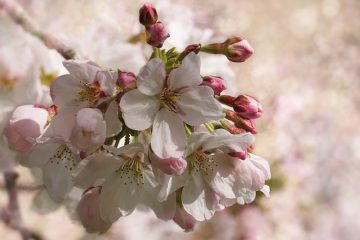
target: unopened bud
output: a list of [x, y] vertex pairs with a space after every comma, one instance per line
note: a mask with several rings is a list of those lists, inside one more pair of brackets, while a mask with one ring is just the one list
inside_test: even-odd
[[16, 108], [11, 117], [9, 121], [5, 127], [3, 132], [7, 139], [7, 142], [10, 149], [21, 152], [26, 152], [30, 151], [33, 145], [32, 141], [41, 135], [45, 131], [45, 127], [48, 121], [49, 114], [47, 110], [43, 108], [39, 108], [32, 105], [24, 105]]
[[255, 123], [252, 119], [244, 119], [237, 113], [233, 111], [226, 109], [222, 110], [225, 114], [227, 119], [235, 123], [235, 126], [244, 130], [251, 133], [256, 134], [257, 132], [256, 128]]
[[244, 130], [244, 129], [236, 127], [234, 124], [228, 121], [222, 121], [221, 124], [221, 126], [215, 126], [215, 130], [216, 129], [222, 128], [225, 129], [232, 134], [243, 134], [247, 132], [247, 131]]
[[259, 118], [262, 114], [263, 110], [261, 104], [255, 99], [249, 96], [245, 95], [240, 95], [234, 100], [233, 105], [233, 107], [236, 112], [242, 117], [246, 119], [254, 119]]
[[158, 19], [158, 15], [156, 10], [154, 6], [150, 3], [146, 3], [140, 8], [139, 13], [139, 21], [142, 25], [146, 26], [151, 25], [156, 23]]
[[136, 87], [136, 77], [133, 73], [129, 72], [123, 72], [119, 71], [118, 74], [118, 78], [117, 83], [121, 88], [123, 90], [127, 90], [132, 89]]
[[214, 92], [215, 95], [220, 95], [223, 90], [227, 89], [227, 88], [225, 80], [220, 77], [216, 76], [205, 76], [204, 78], [203, 76], [203, 81], [202, 85], [208, 86], [212, 88]]
[[239, 38], [240, 37], [234, 37], [229, 39], [223, 43], [223, 47], [225, 51], [225, 53], [224, 53], [229, 60], [233, 62], [243, 62], [247, 59], [254, 53], [254, 49], [251, 46], [247, 40]]
[[236, 127], [241, 128], [247, 131], [252, 133], [253, 134], [257, 134], [257, 131], [255, 123], [252, 119], [241, 119], [241, 120], [236, 122], [235, 125]]
[[86, 191], [83, 195], [77, 207], [77, 212], [80, 220], [87, 232], [92, 233], [102, 233], [107, 231], [111, 227], [111, 223], [105, 221], [101, 218], [100, 213], [100, 187], [95, 187], [97, 188], [92, 188]]
[[221, 43], [215, 43], [206, 45], [202, 47], [201, 46], [201, 51], [214, 54], [222, 54], [226, 56], [230, 61], [237, 62], [243, 62], [248, 58], [254, 53], [254, 50], [250, 45], [248, 41], [243, 39], [239, 37], [234, 37], [227, 39], [225, 42]]
[[161, 48], [164, 42], [170, 35], [165, 28], [165, 27], [161, 22], [157, 22], [157, 23], [150, 25], [146, 26], [146, 29], [147, 43], [157, 48]]
[[185, 53], [186, 52], [188, 53], [193, 52], [197, 54], [200, 50], [201, 48], [201, 44], [190, 44], [192, 45], [188, 45], [185, 49]]
[[236, 98], [232, 96], [228, 95], [222, 95], [218, 97], [219, 102], [220, 102], [228, 106], [232, 107], [233, 105], [233, 103]]
[[180, 206], [178, 205], [177, 204], [175, 215], [173, 219], [175, 223], [177, 223], [180, 227], [186, 231], [191, 231], [194, 229], [196, 222], [196, 220]]

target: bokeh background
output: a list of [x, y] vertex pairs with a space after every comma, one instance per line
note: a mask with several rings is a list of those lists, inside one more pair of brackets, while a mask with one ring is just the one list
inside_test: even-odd
[[[257, 122], [258, 132], [255, 153], [269, 160], [272, 169], [271, 198], [259, 196], [254, 204], [233, 208], [219, 213], [210, 221], [198, 224], [193, 232], [185, 233], [172, 222], [160, 222], [151, 213], [141, 209], [129, 217], [121, 218], [104, 236], [87, 235], [72, 215], [72, 203], [62, 206], [54, 205], [42, 199], [42, 192], [36, 189], [37, 183], [27, 169], [17, 168], [20, 173], [20, 206], [25, 225], [46, 239], [52, 240], [99, 239], [139, 240], [143, 239], [236, 240], [281, 239], [288, 240], [314, 239], [358, 240], [360, 235], [360, 191], [359, 187], [360, 175], [360, 0], [305, 0], [299, 1], [277, 0], [231, 0], [223, 1], [201, 0], [152, 1], [159, 10], [161, 21], [165, 23], [172, 36], [165, 46], [175, 46], [181, 49], [192, 43], [222, 41], [228, 36], [239, 35], [247, 39], [256, 51], [252, 58], [244, 63], [238, 64], [229, 63], [222, 57], [203, 56], [202, 68], [204, 73], [222, 75], [228, 82], [230, 94], [244, 93], [257, 97], [263, 105], [264, 114]], [[73, 0], [12, 0], [19, 3], [41, 30], [57, 37], [77, 50], [81, 55], [109, 68], [121, 68], [137, 72], [144, 63], [149, 51], [140, 44], [131, 44], [127, 41], [142, 30], [137, 21], [138, 10], [144, 1], [132, 0]], [[0, 5], [0, 63], [14, 63], [18, 71], [33, 67], [35, 61], [41, 69], [40, 75], [42, 83], [46, 85], [46, 77], [63, 73], [61, 58], [56, 52], [46, 49], [40, 41], [24, 31], [10, 19]], [[25, 102], [19, 95], [5, 103], [4, 96], [22, 84], [21, 77], [9, 83], [3, 75], [0, 79], [0, 90], [2, 105], [11, 107]], [[18, 233], [0, 223], [0, 240], [20, 240]], [[7, 198], [1, 181], [0, 206], [6, 204]], [[5, 110], [0, 118], [5, 122], [8, 114]]]

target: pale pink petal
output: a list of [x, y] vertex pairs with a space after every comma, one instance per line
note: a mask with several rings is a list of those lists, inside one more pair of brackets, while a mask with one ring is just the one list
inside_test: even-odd
[[70, 139], [73, 144], [80, 150], [89, 153], [95, 150], [104, 144], [106, 137], [106, 124], [102, 114], [100, 110], [92, 108], [83, 108], [78, 111], [76, 115], [76, 119], [75, 124], [72, 130], [72, 133]]
[[240, 160], [236, 158], [229, 158], [235, 168], [234, 169], [236, 180], [236, 186], [239, 190], [239, 188], [245, 188], [253, 191], [257, 191], [263, 188], [265, 181], [271, 177], [270, 172], [269, 166], [267, 161], [255, 155], [251, 154], [250, 157], [245, 160]]
[[196, 222], [196, 220], [181, 207], [177, 205], [175, 215], [173, 219], [175, 223], [177, 223], [180, 227], [186, 231], [191, 231], [194, 229]]
[[[169, 220], [173, 218], [175, 213], [176, 205], [176, 198], [175, 194], [170, 195], [165, 201], [161, 202], [160, 203], [157, 199], [157, 195], [159, 191], [160, 187], [159, 186], [155, 188], [151, 182], [155, 181], [155, 179], [153, 173], [149, 171], [145, 171], [143, 175], [147, 174], [148, 176], [146, 177], [147, 181], [144, 182], [144, 186], [143, 190], [141, 194], [141, 199], [140, 203], [151, 208], [154, 212], [157, 217], [163, 220]], [[152, 181], [148, 181], [150, 177]]]
[[118, 75], [116, 72], [104, 71], [99, 71], [96, 76], [96, 81], [100, 84], [100, 88], [106, 95], [107, 96], [112, 96], [114, 93], [116, 82]]
[[206, 198], [207, 198], [205, 190], [204, 182], [200, 175], [195, 173], [196, 174], [191, 174], [190, 178], [189, 178], [187, 183], [184, 187], [182, 193], [182, 201], [184, 209], [198, 221], [203, 221], [212, 217], [215, 212], [215, 210], [211, 208], [214, 206], [209, 206]]
[[95, 185], [102, 180], [103, 180], [109, 176], [117, 169], [121, 166], [121, 160], [115, 157], [111, 154], [104, 152], [100, 152], [91, 155], [85, 159], [80, 162], [78, 168], [74, 174], [74, 182], [75, 186], [85, 189]]
[[181, 157], [185, 149], [186, 143], [186, 137], [185, 132], [184, 125], [182, 121], [176, 113], [170, 111], [163, 107], [158, 113], [155, 118], [153, 127], [152, 132], [151, 146], [155, 154], [162, 158], [177, 157]]
[[103, 147], [108, 151], [114, 155], [118, 156], [123, 155], [127, 155], [129, 156], [139, 152], [143, 152], [144, 151], [144, 147], [142, 144], [138, 143], [134, 143], [126, 145], [125, 145], [119, 148], [114, 147], [112, 146], [108, 146], [104, 145]]
[[153, 169], [153, 171], [156, 175], [157, 179], [161, 187], [159, 192], [158, 195], [157, 200], [161, 202], [166, 200], [170, 194], [174, 193], [177, 189], [179, 189], [184, 186], [187, 180], [189, 175], [188, 168], [186, 168], [184, 173], [178, 176], [168, 175], [160, 171], [156, 171], [156, 169]]
[[27, 161], [22, 161], [22, 165], [29, 167], [40, 167], [45, 165], [56, 152], [60, 146], [60, 144], [56, 143], [53, 143], [49, 144], [40, 144], [35, 146], [31, 152]]
[[102, 70], [93, 62], [88, 60], [68, 60], [63, 62], [64, 66], [73, 77], [84, 82], [93, 83], [96, 77], [97, 72]]
[[71, 171], [67, 164], [66, 160], [58, 163], [53, 162], [49, 161], [43, 168], [43, 180], [46, 188], [50, 196], [53, 200], [57, 202], [61, 202], [71, 190], [73, 188], [73, 184], [72, 180]]
[[206, 133], [200, 132], [195, 132], [193, 133], [192, 133], [188, 141], [188, 143], [185, 154], [184, 154], [186, 157], [189, 156], [200, 149], [203, 149], [203, 145], [204, 145], [212, 138], [214, 138], [214, 135], [210, 134], [207, 131]]
[[165, 72], [165, 66], [162, 60], [158, 58], [153, 58], [141, 69], [139, 74], [137, 78], [137, 86], [139, 91], [149, 96], [153, 96], [160, 93], [162, 90], [165, 84], [166, 73]]
[[76, 118], [77, 108], [71, 107], [73, 108], [65, 108], [60, 111], [52, 120], [49, 126], [44, 134], [44, 137], [61, 137], [67, 140], [70, 138], [73, 127], [75, 123]]
[[183, 121], [193, 126], [202, 124], [209, 121], [217, 121], [223, 119], [225, 115], [222, 112], [222, 108], [220, 104], [216, 100], [213, 96], [213, 90], [206, 86], [197, 86], [189, 89], [180, 96], [179, 96], [177, 100], [177, 104], [183, 113], [180, 115]]
[[200, 85], [202, 83], [202, 79], [200, 75], [200, 60], [199, 56], [192, 52], [184, 58], [181, 65], [176, 69], [172, 70], [169, 76], [168, 85], [171, 90], [181, 89], [182, 88], [187, 87], [191, 87]]
[[251, 190], [246, 189], [242, 189], [240, 193], [240, 196], [236, 199], [237, 203], [241, 205], [248, 204], [254, 201], [256, 196], [256, 192]]
[[146, 129], [152, 126], [155, 117], [160, 107], [160, 101], [155, 97], [149, 96], [142, 94], [139, 90], [135, 89], [128, 92], [121, 98], [120, 105], [120, 110], [121, 108], [123, 118], [125, 122], [126, 126], [132, 129], [141, 131]]
[[78, 99], [78, 94], [81, 90], [82, 86], [79, 80], [75, 79], [73, 76], [69, 75], [62, 75], [53, 80], [50, 86], [50, 94], [54, 104], [60, 108], [65, 107], [71, 107], [80, 103], [76, 100]]
[[[246, 150], [247, 147], [253, 144], [255, 140], [254, 136], [250, 133], [247, 133], [239, 135], [235, 135], [231, 134], [225, 130], [221, 129], [223, 131], [219, 131], [220, 129], [214, 131], [214, 137], [209, 139], [203, 146], [204, 151], [213, 150], [219, 149], [226, 153], [239, 151], [240, 152]], [[221, 135], [218, 134], [221, 133]]]
[[116, 101], [112, 101], [108, 107], [108, 108], [106, 111], [104, 116], [106, 124], [106, 137], [111, 137], [119, 133], [122, 129], [122, 123], [119, 118], [118, 114], [119, 110]]
[[204, 178], [209, 185], [213, 190], [217, 194], [225, 198], [236, 198], [235, 194], [233, 190], [235, 182], [235, 177], [233, 174], [233, 167], [230, 162], [229, 158], [231, 158], [226, 154], [218, 153], [213, 156], [214, 159], [213, 170], [209, 172], [209, 174], [204, 175]]
[[100, 197], [100, 209], [101, 217], [106, 221], [113, 222], [117, 220], [121, 216], [125, 216], [131, 214], [134, 210], [137, 204], [139, 203], [141, 190], [140, 189], [135, 181], [130, 182], [125, 174], [122, 176], [123, 173], [117, 173], [117, 172], [112, 175], [106, 179]]

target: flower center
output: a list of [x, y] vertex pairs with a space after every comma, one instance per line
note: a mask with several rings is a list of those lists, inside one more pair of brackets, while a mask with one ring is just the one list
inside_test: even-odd
[[160, 99], [164, 106], [168, 108], [169, 110], [174, 112], [178, 112], [178, 108], [176, 104], [176, 101], [177, 97], [181, 94], [171, 91], [170, 89], [166, 88], [165, 87], [160, 95]]
[[120, 167], [116, 172], [120, 174], [120, 179], [121, 177], [124, 181], [124, 185], [136, 183], [139, 187], [140, 184], [144, 185], [143, 167], [143, 163], [138, 155], [133, 156], [135, 157], [121, 156], [124, 160], [125, 160]]
[[190, 164], [190, 169], [194, 169], [195, 171], [200, 172], [201, 170], [201, 173], [207, 175], [214, 170], [214, 164], [216, 167], [216, 163], [213, 158], [212, 155], [210, 155], [206, 153], [201, 150], [199, 150], [190, 155], [188, 159]]
[[81, 82], [81, 89], [78, 93], [78, 102], [87, 102], [89, 106], [94, 106], [101, 97], [102, 93], [101, 88], [100, 90], [100, 85], [96, 83], [94, 84], [83, 82]]
[[0, 76], [0, 89], [3, 89], [9, 91], [13, 90], [15, 85], [18, 80], [18, 78], [16, 77], [12, 77], [8, 74], [5, 72], [6, 73], [2, 76]]
[[61, 163], [67, 169], [72, 170], [74, 169], [76, 165], [76, 161], [72, 153], [68, 147], [64, 145], [61, 145], [52, 157], [50, 157], [50, 163], [59, 165]]

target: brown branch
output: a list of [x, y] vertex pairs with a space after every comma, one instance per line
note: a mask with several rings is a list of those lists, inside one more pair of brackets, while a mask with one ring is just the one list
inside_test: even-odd
[[13, 0], [12, 1], [6, 0], [0, 0], [0, 10], [3, 9], [14, 22], [22, 27], [25, 31], [41, 40], [45, 46], [50, 49], [54, 49], [62, 56], [66, 59], [71, 59], [75, 58], [76, 52], [71, 48], [63, 43], [59, 40], [53, 36], [42, 31], [40, 29], [32, 20], [20, 5]]
[[7, 206], [0, 210], [0, 220], [4, 222], [5, 225], [19, 232], [23, 240], [39, 240], [43, 238], [34, 233], [29, 230], [24, 226], [19, 208], [19, 204], [16, 186], [16, 182], [18, 177], [18, 173], [13, 170], [9, 170], [4, 173], [4, 177], [5, 185], [8, 196], [8, 202]]

